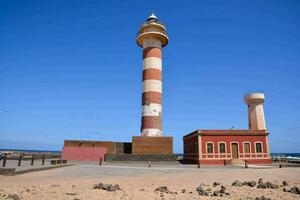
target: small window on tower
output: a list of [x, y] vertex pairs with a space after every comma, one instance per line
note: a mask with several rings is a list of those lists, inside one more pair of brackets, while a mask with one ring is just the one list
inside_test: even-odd
[[256, 153], [262, 153], [262, 144], [260, 143], [256, 143]]
[[225, 153], [225, 143], [219, 143], [219, 153]]
[[211, 143], [207, 143], [207, 153], [213, 153], [213, 144]]

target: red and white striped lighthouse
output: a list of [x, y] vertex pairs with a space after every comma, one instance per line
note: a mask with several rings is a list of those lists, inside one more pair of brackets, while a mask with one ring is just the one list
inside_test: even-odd
[[158, 19], [153, 13], [148, 17], [147, 21], [140, 26], [136, 39], [138, 45], [143, 48], [143, 82], [142, 105], [142, 113], [141, 132], [142, 136], [162, 136], [162, 48], [168, 44], [168, 38], [165, 25], [161, 22]]

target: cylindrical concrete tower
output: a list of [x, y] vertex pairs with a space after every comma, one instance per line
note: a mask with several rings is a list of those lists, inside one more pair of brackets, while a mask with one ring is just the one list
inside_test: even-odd
[[266, 130], [266, 126], [264, 112], [263, 104], [265, 98], [263, 93], [253, 93], [246, 95], [244, 98], [245, 101], [248, 106], [248, 111], [249, 129], [252, 130]]
[[162, 136], [162, 48], [168, 44], [168, 38], [165, 25], [161, 22], [158, 19], [153, 13], [148, 18], [146, 22], [141, 25], [137, 34], [136, 41], [139, 46], [143, 48], [143, 82], [142, 105], [142, 113], [141, 132], [142, 136]]

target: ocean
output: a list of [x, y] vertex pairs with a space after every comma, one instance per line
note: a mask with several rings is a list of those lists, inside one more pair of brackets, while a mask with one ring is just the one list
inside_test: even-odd
[[20, 152], [35, 153], [61, 153], [61, 151], [57, 151], [45, 150], [36, 150], [20, 149], [0, 149], [0, 151], [13, 151]]
[[271, 157], [287, 157], [296, 158], [300, 158], [300, 153], [271, 153]]
[[[36, 150], [20, 149], [0, 149], [0, 151], [16, 151], [32, 153], [35, 152], [35, 153], [40, 152], [42, 152], [47, 153], [45, 152], [54, 153], [61, 153], [61, 151], [57, 151], [43, 150]], [[271, 153], [271, 157], [285, 157], [300, 158], [300, 153]], [[179, 153], [178, 155], [180, 155]]]

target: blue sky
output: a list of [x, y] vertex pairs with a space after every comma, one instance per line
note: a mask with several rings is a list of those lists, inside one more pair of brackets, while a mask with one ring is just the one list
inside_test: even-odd
[[264, 91], [266, 96], [265, 109], [266, 121], [270, 134], [270, 146], [272, 152], [300, 152], [300, 115], [299, 111], [300, 103], [300, 2], [291, 0], [224, 1], [105, 1], [91, 0], [87, 1], [69, 0], [43, 1], [1, 0], [0, 5], [0, 148], [14, 148], [60, 150], [64, 139], [131, 141], [131, 137], [139, 134], [141, 111], [142, 69], [142, 50], [135, 44], [135, 35], [139, 26], [153, 10], [167, 25], [170, 41], [168, 46], [163, 49], [163, 134], [174, 136], [174, 152], [182, 152], [182, 136], [196, 129], [228, 129], [233, 126], [237, 129], [247, 129], [247, 109], [242, 97], [249, 91]]

